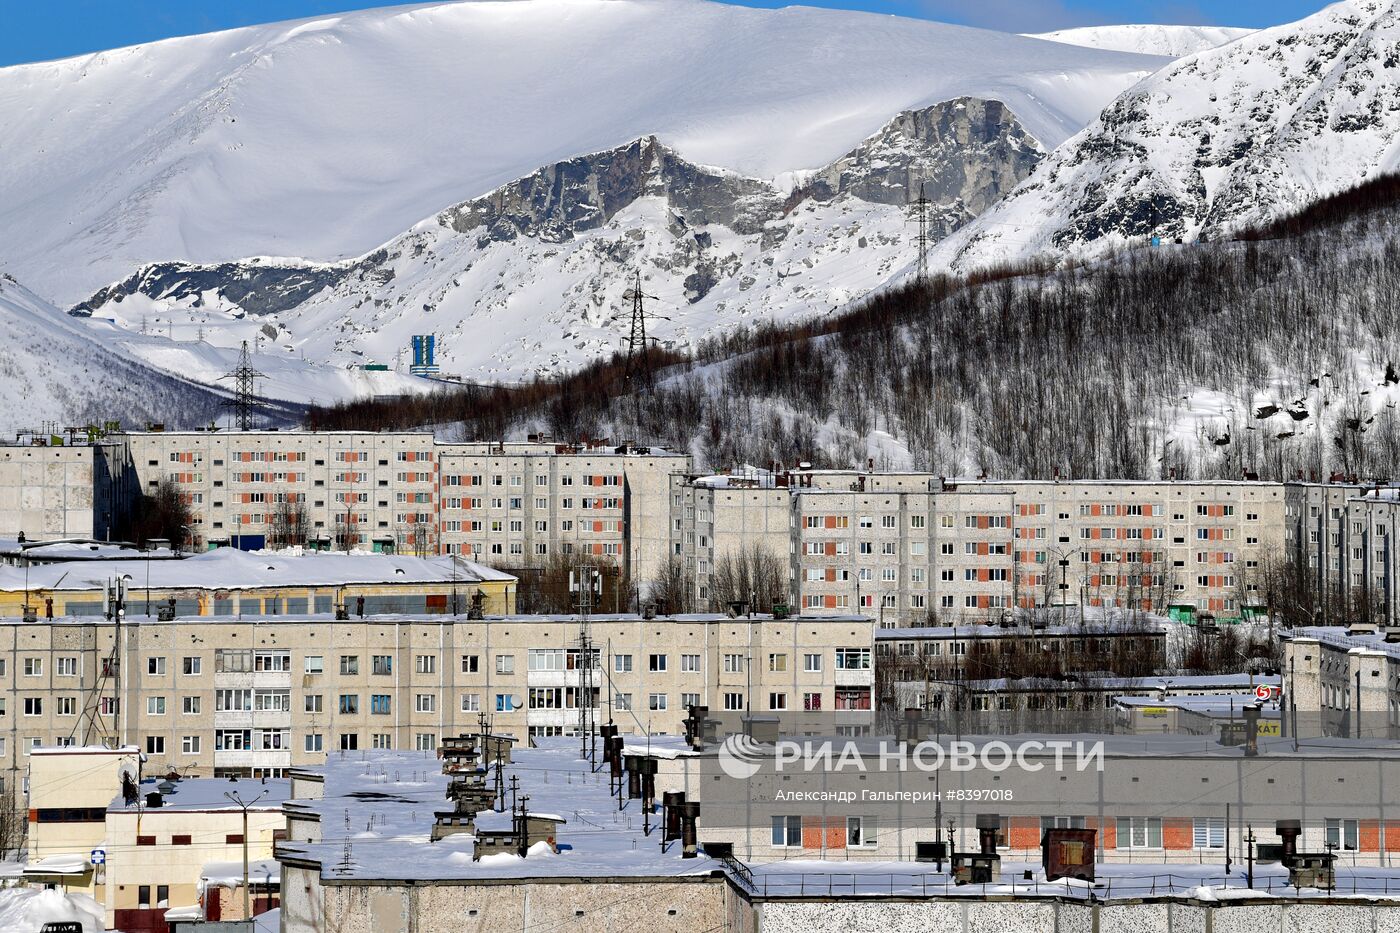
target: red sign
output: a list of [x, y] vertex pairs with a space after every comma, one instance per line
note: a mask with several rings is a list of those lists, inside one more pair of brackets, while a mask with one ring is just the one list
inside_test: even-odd
[[1274, 688], [1268, 685], [1261, 684], [1255, 687], [1255, 694], [1257, 700], [1264, 701], [1269, 700], [1273, 694]]

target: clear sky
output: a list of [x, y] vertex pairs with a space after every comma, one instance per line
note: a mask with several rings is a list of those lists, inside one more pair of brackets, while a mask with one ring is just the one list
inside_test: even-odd
[[[57, 58], [163, 38], [387, 4], [366, 0], [0, 0], [0, 66]], [[1261, 27], [1298, 19], [1327, 5], [1322, 0], [1032, 0], [804, 0], [807, 5], [873, 11], [1018, 32], [1097, 24], [1162, 22]], [[790, 0], [731, 0], [753, 6], [776, 7], [791, 5]]]

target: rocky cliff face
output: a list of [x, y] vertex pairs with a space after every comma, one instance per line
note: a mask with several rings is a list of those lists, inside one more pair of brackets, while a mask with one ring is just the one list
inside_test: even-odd
[[1040, 253], [1092, 253], [1157, 235], [1164, 240], [1218, 239], [1245, 225], [1270, 220], [1400, 165], [1400, 15], [1393, 0], [1347, 0], [1299, 22], [1259, 32], [1179, 61], [1127, 91], [1079, 134], [1060, 146], [1032, 178], [942, 248], [940, 255], [965, 268]]
[[965, 98], [898, 115], [880, 132], [814, 175], [808, 185], [814, 197], [827, 201], [844, 193], [872, 203], [907, 205], [919, 196], [921, 191], [954, 224], [939, 231], [941, 237], [984, 211], [1031, 174], [1045, 154], [1000, 101]]
[[209, 329], [252, 314], [264, 320], [276, 340], [318, 362], [392, 360], [413, 333], [435, 332], [445, 370], [476, 376], [517, 375], [571, 366], [616, 349], [623, 328], [621, 293], [638, 268], [663, 306], [653, 332], [673, 345], [685, 345], [747, 318], [811, 315], [859, 297], [912, 265], [916, 251], [907, 206], [925, 190], [935, 240], [961, 227], [1029, 175], [1045, 154], [1009, 111], [998, 101], [961, 98], [902, 114], [843, 157], [807, 176], [797, 190], [690, 162], [654, 137], [548, 165], [488, 194], [447, 208], [367, 256], [334, 265], [259, 259], [205, 266], [182, 263], [152, 264], [76, 306], [71, 313], [126, 320], [126, 309], [137, 305]]

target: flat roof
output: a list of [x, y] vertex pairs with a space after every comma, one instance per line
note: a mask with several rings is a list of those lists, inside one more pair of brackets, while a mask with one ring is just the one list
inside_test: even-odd
[[[605, 770], [595, 773], [587, 760], [579, 758], [579, 739], [571, 737], [535, 738], [535, 748], [516, 747], [503, 770], [507, 788], [515, 777], [533, 815], [568, 820], [558, 827], [556, 841], [565, 848], [557, 854], [535, 848], [524, 858], [508, 853], [495, 853], [473, 862], [474, 836], [462, 832], [431, 842], [434, 812], [452, 809], [446, 794], [449, 776], [442, 773], [442, 761], [431, 752], [369, 750], [330, 753], [324, 766], [324, 797], [291, 801], [296, 812], [319, 815], [323, 827], [355, 827], [348, 840], [338, 831], [333, 842], [282, 842], [276, 847], [280, 860], [318, 862], [323, 882], [436, 881], [555, 877], [704, 877], [721, 865], [710, 858], [682, 859], [679, 841], [661, 853], [655, 828], [645, 836], [638, 802], [620, 812]], [[482, 828], [507, 828], [510, 812], [484, 811], [477, 817]], [[670, 788], [658, 777], [657, 795]]]
[[515, 581], [513, 575], [452, 556], [424, 558], [393, 554], [313, 552], [299, 554], [222, 548], [179, 560], [115, 559], [93, 566], [52, 563], [26, 567], [0, 566], [0, 591], [48, 590], [63, 591], [101, 590], [112, 580], [128, 576], [128, 589], [250, 589], [272, 587], [450, 583], [469, 584], [481, 582]]
[[164, 779], [152, 777], [141, 780], [137, 802], [128, 804], [119, 792], [108, 806], [108, 813], [143, 813], [176, 812], [237, 811], [242, 808], [226, 794], [236, 794], [246, 803], [250, 803], [249, 812], [278, 811], [290, 796], [290, 780], [245, 778], [236, 780], [215, 778], [187, 778], [172, 782], [173, 788], [167, 793], [163, 793], [161, 807], [155, 808], [146, 806], [146, 795], [158, 791]]

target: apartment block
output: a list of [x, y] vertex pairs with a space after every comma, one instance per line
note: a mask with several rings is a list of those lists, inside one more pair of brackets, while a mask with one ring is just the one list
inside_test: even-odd
[[786, 618], [697, 615], [668, 617], [598, 616], [590, 621], [593, 665], [588, 667], [578, 646], [580, 624], [574, 617], [510, 616], [475, 618], [408, 614], [336, 621], [329, 616], [178, 617], [169, 621], [130, 619], [119, 625], [104, 619], [0, 620], [0, 676], [9, 676], [13, 689], [0, 700], [0, 760], [9, 787], [24, 770], [29, 750], [46, 746], [133, 745], [147, 756], [146, 772], [208, 776], [278, 776], [294, 765], [320, 762], [328, 749], [435, 749], [438, 736], [477, 728], [484, 714], [495, 730], [520, 737], [568, 734], [578, 730], [581, 702], [628, 733], [676, 733], [692, 703], [728, 711], [870, 710], [873, 681], [871, 622], [859, 617]]
[[104, 458], [108, 452], [104, 446], [91, 445], [59, 446], [29, 444], [21, 446], [0, 446], [0, 539], [16, 539], [21, 534], [31, 540], [96, 537], [105, 534], [112, 518], [110, 499], [102, 494], [104, 486], [100, 481], [107, 467]]
[[1294, 483], [1287, 486], [1286, 551], [1289, 560], [1306, 573], [1307, 589], [1294, 597], [1301, 603], [1296, 608], [1318, 625], [1361, 623], [1400, 625], [1400, 611], [1395, 590], [1399, 566], [1393, 540], [1400, 527], [1400, 486], [1338, 482], [1326, 483]]
[[690, 457], [654, 448], [533, 443], [438, 444], [442, 479], [440, 526], [442, 549], [491, 564], [524, 567], [545, 565], [555, 555], [586, 555], [622, 568], [643, 584], [655, 578], [670, 549], [670, 479], [689, 470]]
[[792, 597], [804, 612], [868, 611], [886, 625], [999, 621], [1015, 608], [1110, 607], [1168, 612], [1179, 618], [1240, 618], [1262, 609], [1265, 573], [1284, 558], [1285, 494], [1283, 484], [1254, 482], [950, 481], [927, 474], [802, 471], [791, 473], [693, 478], [673, 493], [673, 521], [697, 597], [703, 601], [715, 563], [757, 536], [779, 553], [782, 515], [788, 515]]

